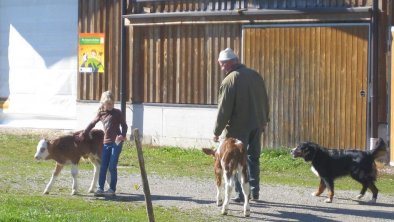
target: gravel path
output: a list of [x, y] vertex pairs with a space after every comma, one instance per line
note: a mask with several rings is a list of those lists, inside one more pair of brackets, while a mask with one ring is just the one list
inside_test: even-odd
[[[219, 221], [318, 221], [345, 221], [349, 222], [376, 221], [394, 221], [394, 197], [387, 195], [379, 195], [377, 204], [371, 205], [366, 202], [372, 197], [368, 191], [366, 195], [361, 201], [356, 199], [357, 191], [336, 191], [333, 203], [329, 204], [323, 202], [325, 197], [314, 197], [310, 195], [315, 189], [307, 188], [267, 185], [263, 183], [260, 199], [262, 200], [255, 202], [251, 202], [251, 218], [243, 218], [243, 209], [241, 204], [230, 202], [229, 216], [220, 216], [220, 208], [216, 206], [216, 189], [213, 180], [197, 180], [189, 178], [165, 178], [157, 176], [148, 176], [150, 189], [154, 206], [175, 207], [179, 209], [196, 210], [200, 212], [214, 217]], [[117, 196], [112, 198], [115, 201], [131, 201], [144, 204], [143, 188], [138, 186], [142, 184], [140, 175], [119, 175]], [[80, 183], [82, 189], [89, 186], [88, 174], [85, 180], [80, 174]], [[96, 199], [103, 199], [91, 196], [86, 197]]]

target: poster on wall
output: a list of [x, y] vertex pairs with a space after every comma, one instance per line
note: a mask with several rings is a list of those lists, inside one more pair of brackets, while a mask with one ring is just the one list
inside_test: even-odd
[[105, 51], [104, 42], [104, 33], [79, 33], [79, 51], [78, 60], [79, 72], [90, 73], [104, 73], [104, 54], [105, 56], [104, 49]]

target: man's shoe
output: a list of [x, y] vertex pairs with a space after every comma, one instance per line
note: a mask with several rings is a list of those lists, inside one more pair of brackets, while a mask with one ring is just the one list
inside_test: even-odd
[[250, 201], [251, 199], [251, 201], [255, 201], [259, 200], [259, 194], [255, 194], [251, 195]]
[[94, 196], [99, 197], [103, 197], [104, 195], [104, 191], [100, 189], [98, 189], [94, 194]]
[[233, 200], [233, 201], [237, 203], [241, 203], [244, 202], [244, 198], [240, 196], [236, 197], [231, 199]]

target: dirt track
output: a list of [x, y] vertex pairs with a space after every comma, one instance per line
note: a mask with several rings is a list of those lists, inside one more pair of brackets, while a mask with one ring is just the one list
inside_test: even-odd
[[[188, 178], [164, 178], [156, 176], [149, 176], [149, 182], [154, 206], [162, 206], [196, 210], [208, 215], [215, 216], [215, 221], [314, 221], [353, 221], [357, 222], [364, 221], [394, 221], [394, 197], [386, 195], [379, 195], [377, 204], [371, 205], [366, 202], [371, 198], [371, 194], [367, 192], [366, 196], [360, 201], [355, 198], [359, 191], [337, 191], [334, 198], [334, 202], [330, 204], [323, 202], [325, 197], [314, 197], [310, 194], [315, 190], [311, 188], [290, 187], [282, 186], [262, 185], [261, 200], [257, 202], [251, 202], [251, 217], [247, 219], [243, 218], [242, 205], [232, 202], [230, 204], [229, 216], [221, 216], [220, 211], [215, 202], [216, 189], [212, 180], [195, 180]], [[109, 198], [109, 200], [126, 202], [131, 201], [144, 203], [143, 188], [136, 189], [141, 182], [140, 176], [136, 175], [120, 175], [118, 185], [118, 195], [114, 198]], [[84, 178], [80, 174], [81, 188], [88, 188], [90, 175]], [[90, 194], [85, 197], [95, 199], [104, 199], [94, 197]]]

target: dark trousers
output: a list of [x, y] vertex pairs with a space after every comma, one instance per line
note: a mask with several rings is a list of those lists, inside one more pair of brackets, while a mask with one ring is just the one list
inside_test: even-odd
[[[251, 191], [251, 195], [258, 195], [260, 190], [260, 161], [259, 161], [261, 153], [261, 135], [262, 133], [260, 129], [256, 129], [251, 131], [248, 135], [243, 136], [239, 138], [243, 143], [247, 151], [248, 170], [249, 176], [249, 180]], [[235, 191], [237, 196], [242, 196], [242, 189], [239, 181], [237, 177], [235, 179]]]

